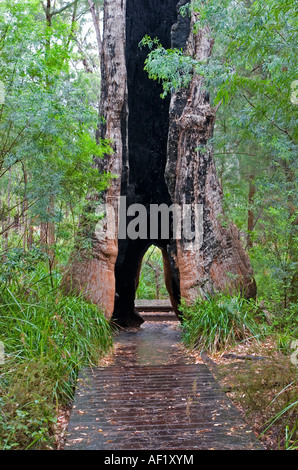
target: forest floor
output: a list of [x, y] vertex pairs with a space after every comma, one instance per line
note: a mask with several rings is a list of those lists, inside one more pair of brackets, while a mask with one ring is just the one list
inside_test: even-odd
[[[277, 349], [276, 341], [272, 338], [267, 338], [266, 340], [258, 342], [254, 340], [242, 343], [216, 354], [205, 356], [204, 361], [208, 360], [208, 365], [224, 391], [229, 397], [267, 450], [282, 450], [296, 442], [297, 447], [298, 416], [294, 415], [295, 411], [285, 414], [270, 427], [268, 426], [274, 417], [287, 405], [298, 396], [297, 369], [290, 361], [290, 357], [283, 354]], [[189, 354], [196, 358], [197, 363], [202, 361], [201, 355], [195, 351], [190, 351]], [[289, 431], [296, 426], [296, 431], [293, 436], [286, 436], [285, 431], [288, 425]]]
[[[280, 450], [292, 445], [297, 438], [297, 432], [292, 436], [285, 436], [286, 426], [290, 430], [297, 425], [297, 417], [289, 412], [267, 429], [270, 420], [298, 395], [297, 380], [297, 367], [291, 364], [290, 357], [283, 354], [278, 350], [274, 338], [267, 338], [266, 340], [259, 342], [253, 340], [242, 343], [216, 354], [201, 355], [198, 351], [190, 351], [180, 344], [181, 352], [190, 356], [195, 363], [206, 363], [226, 394], [232, 401], [240, 413], [260, 440], [265, 448], [269, 450]], [[56, 449], [63, 450], [65, 441], [67, 429], [71, 411], [71, 406], [59, 410], [55, 435]], [[100, 366], [111, 365], [114, 359], [115, 349], [101, 361]]]

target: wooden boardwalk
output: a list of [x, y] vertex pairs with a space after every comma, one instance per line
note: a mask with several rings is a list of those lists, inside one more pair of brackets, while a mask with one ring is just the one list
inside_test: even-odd
[[179, 346], [180, 331], [178, 322], [145, 322], [140, 328], [121, 332], [115, 340], [116, 344], [115, 359], [111, 366], [82, 370], [79, 379], [69, 426], [65, 449], [86, 450], [151, 450], [256, 449], [263, 449], [259, 442], [215, 380], [206, 364], [194, 364], [193, 359], [184, 355]]
[[159, 312], [157, 313], [166, 312], [172, 312], [173, 308], [169, 299], [151, 300], [146, 300], [140, 299], [135, 301], [135, 308], [140, 312]]

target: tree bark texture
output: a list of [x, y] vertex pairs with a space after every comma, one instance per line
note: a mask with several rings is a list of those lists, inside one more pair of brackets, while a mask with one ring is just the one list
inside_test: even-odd
[[77, 250], [63, 283], [67, 290], [83, 291], [85, 296], [100, 306], [108, 317], [123, 326], [137, 325], [143, 322], [133, 307], [142, 258], [152, 243], [161, 249], [163, 256], [166, 286], [175, 312], [179, 316], [179, 304], [182, 296], [190, 303], [198, 296], [225, 290], [233, 291], [241, 289], [248, 297], [255, 296], [256, 288], [249, 259], [242, 246], [238, 230], [234, 224], [225, 222], [222, 206], [222, 193], [216, 172], [210, 140], [213, 133], [215, 113], [210, 104], [209, 95], [204, 88], [203, 77], [194, 76], [188, 90], [182, 90], [163, 100], [159, 97], [162, 91], [161, 85], [149, 79], [143, 68], [148, 51], [140, 50], [138, 44], [146, 34], [159, 38], [164, 47], [183, 48], [196, 59], [208, 59], [212, 50], [212, 41], [207, 26], [194, 35], [193, 26], [196, 16], [182, 18], [178, 9], [187, 1], [167, 0], [105, 0], [102, 64], [101, 114], [104, 118], [98, 137], [111, 139], [114, 154], [96, 163], [100, 171], [108, 171], [118, 176], [98, 199], [113, 205], [117, 214], [118, 196], [126, 196], [127, 207], [137, 202], [148, 208], [148, 221], [150, 225], [150, 204], [188, 204], [194, 213], [196, 204], [203, 204], [203, 242], [201, 246], [189, 243], [184, 237], [176, 240], [172, 232], [166, 240], [161, 237], [132, 240], [127, 238], [110, 240], [103, 232], [99, 238], [90, 230], [92, 241], [92, 251]]
[[[193, 77], [192, 81], [188, 90], [179, 91], [172, 96], [170, 108], [170, 116], [166, 178], [173, 203], [180, 204], [191, 204], [193, 213], [196, 204], [203, 204], [203, 243], [199, 250], [195, 244], [189, 245], [182, 239], [175, 242], [172, 250], [175, 254], [176, 260], [176, 265], [179, 275], [181, 297], [192, 303], [198, 295], [212, 294], [217, 291], [235, 292], [240, 290], [248, 297], [254, 297], [256, 293], [256, 287], [249, 259], [242, 245], [237, 227], [233, 224], [225, 221], [222, 205], [222, 191], [217, 176], [214, 162], [212, 145], [209, 143], [212, 136], [215, 120], [215, 113], [210, 104], [209, 95], [204, 89], [203, 77], [197, 75]], [[197, 34], [193, 34], [193, 25], [196, 20], [196, 14], [192, 14], [190, 34], [186, 46], [187, 53], [198, 60], [207, 60], [211, 55], [213, 43], [208, 26], [201, 29]]]
[[[126, 142], [122, 132], [123, 122], [125, 127], [127, 116], [127, 99], [125, 53], [125, 33], [126, 3], [122, 0], [105, 0], [104, 29], [101, 68], [102, 72], [101, 103], [100, 113], [102, 124], [97, 137], [110, 140], [113, 151], [112, 155], [108, 155], [102, 160], [94, 160], [100, 172], [109, 172], [115, 176], [109, 187], [103, 194], [89, 197], [94, 204], [109, 204], [117, 210], [118, 195], [120, 197], [122, 165], [122, 156], [125, 151]], [[94, 231], [94, 226], [88, 224], [83, 213], [79, 231], [82, 237], [91, 236], [91, 249], [77, 247], [68, 270], [65, 274], [62, 285], [65, 292], [82, 292], [87, 299], [98, 305], [104, 312], [108, 320], [112, 317], [114, 307], [115, 291], [115, 266], [118, 249], [117, 238], [111, 240], [108, 234], [106, 225], [100, 235]], [[115, 222], [117, 231], [117, 216]]]

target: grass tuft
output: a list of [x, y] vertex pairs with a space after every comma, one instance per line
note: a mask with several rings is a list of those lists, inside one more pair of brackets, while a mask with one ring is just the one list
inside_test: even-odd
[[72, 297], [56, 296], [50, 292], [38, 297], [26, 294], [16, 296], [13, 291], [6, 287], [0, 292], [0, 340], [4, 343], [5, 353], [5, 362], [0, 367], [0, 449], [14, 449], [39, 448], [50, 444], [53, 426], [56, 418], [55, 413], [59, 406], [70, 403], [73, 398], [75, 386], [80, 368], [89, 365], [97, 366], [100, 359], [112, 346], [111, 327], [97, 306], [86, 301], [81, 297]]
[[188, 305], [183, 300], [181, 304], [181, 310], [183, 314], [183, 320], [182, 329], [183, 333], [182, 338], [187, 347], [213, 353], [223, 350], [236, 343], [252, 337], [256, 338], [260, 337], [265, 333], [260, 323], [260, 314], [256, 306], [255, 302], [246, 300], [241, 296], [231, 296], [220, 293], [213, 297], [205, 299], [198, 297], [192, 305]]

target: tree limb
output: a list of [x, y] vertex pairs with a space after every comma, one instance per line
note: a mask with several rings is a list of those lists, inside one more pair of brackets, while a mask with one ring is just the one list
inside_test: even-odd
[[[265, 114], [267, 113], [263, 113], [263, 115], [268, 122], [269, 122], [279, 130], [282, 132], [293, 142], [293, 140], [291, 136], [287, 130], [282, 128], [278, 125], [271, 119]], [[246, 93], [242, 93], [242, 95], [249, 104], [249, 105], [255, 109], [256, 109], [256, 107], [249, 99], [245, 94]]]
[[58, 15], [56, 14], [60, 14], [64, 11], [69, 8], [76, 3], [77, 3], [77, 0], [75, 0], [70, 3], [66, 5], [58, 10], [53, 11], [51, 14], [51, 16]]
[[94, 6], [93, 0], [88, 0], [89, 6], [90, 6], [90, 10], [92, 17], [95, 30], [96, 34], [97, 42], [98, 46], [99, 58], [101, 60], [102, 53], [103, 49], [101, 37], [100, 32], [99, 24], [99, 20], [96, 13], [95, 8], [95, 4]]

